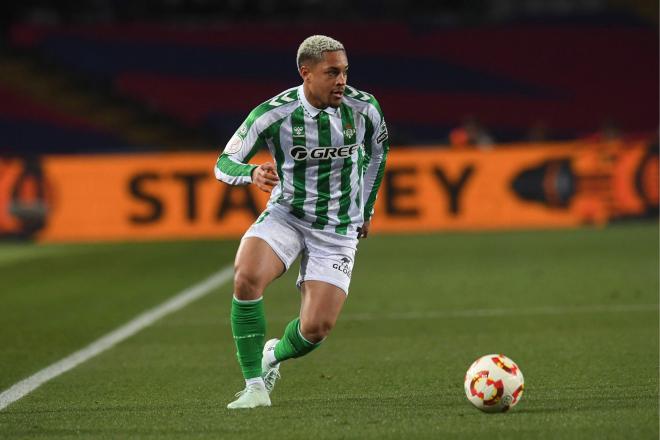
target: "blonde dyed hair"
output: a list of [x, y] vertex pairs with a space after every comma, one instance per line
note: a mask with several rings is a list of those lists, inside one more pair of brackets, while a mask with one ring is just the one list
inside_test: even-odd
[[296, 60], [297, 62], [297, 67], [299, 68], [305, 63], [310, 61], [314, 64], [322, 60], [324, 52], [339, 51], [346, 51], [342, 43], [330, 37], [322, 35], [314, 35], [305, 39], [298, 48]]

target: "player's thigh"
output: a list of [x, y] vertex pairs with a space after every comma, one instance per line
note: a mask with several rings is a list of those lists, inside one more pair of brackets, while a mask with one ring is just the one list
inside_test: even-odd
[[267, 285], [286, 271], [301, 251], [303, 244], [302, 237], [298, 231], [290, 225], [290, 221], [285, 215], [275, 212], [270, 213], [266, 211], [246, 232], [239, 247], [235, 262], [235, 293], [242, 299], [252, 299], [259, 296]]
[[344, 290], [335, 285], [322, 281], [312, 280], [302, 282], [301, 287], [302, 300], [300, 318], [301, 316], [301, 330], [304, 334], [309, 331], [325, 333], [334, 327], [346, 299], [346, 294]]
[[[285, 272], [286, 268], [284, 263], [266, 241], [257, 237], [246, 237], [241, 242], [235, 258], [235, 278], [237, 282], [249, 282], [257, 285], [262, 288]], [[241, 278], [249, 278], [249, 280], [241, 280]]]

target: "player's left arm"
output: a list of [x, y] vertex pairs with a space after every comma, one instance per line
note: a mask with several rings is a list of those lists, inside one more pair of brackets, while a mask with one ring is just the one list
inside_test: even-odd
[[365, 139], [366, 165], [364, 172], [363, 200], [365, 200], [364, 209], [364, 223], [359, 230], [359, 238], [366, 238], [368, 235], [371, 219], [373, 215], [375, 203], [384, 173], [390, 145], [386, 123], [379, 104], [372, 96], [371, 103], [373, 106], [371, 110], [367, 115], [370, 123], [371, 132], [369, 137]]

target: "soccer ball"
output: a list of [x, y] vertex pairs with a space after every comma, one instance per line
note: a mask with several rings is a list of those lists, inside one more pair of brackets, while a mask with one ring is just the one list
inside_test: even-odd
[[478, 358], [469, 368], [465, 376], [464, 386], [467, 399], [476, 407], [485, 412], [505, 412], [518, 403], [522, 397], [524, 386], [524, 377], [516, 363], [502, 354], [490, 354]]

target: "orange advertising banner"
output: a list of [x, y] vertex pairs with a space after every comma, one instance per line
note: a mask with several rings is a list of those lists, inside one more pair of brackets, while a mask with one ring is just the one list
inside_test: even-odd
[[[582, 146], [572, 143], [501, 147], [485, 151], [451, 151], [433, 148], [393, 149], [390, 153], [372, 224], [372, 231], [397, 232], [572, 227], [584, 224], [603, 224], [614, 218], [658, 214], [658, 151], [644, 144]], [[43, 156], [40, 160], [0, 159], [0, 236], [25, 236], [48, 242], [223, 237], [239, 237], [256, 218], [264, 207], [269, 195], [252, 186], [229, 186], [216, 180], [213, 174], [216, 153], [165, 153], [161, 154], [67, 156]], [[265, 152], [254, 157], [254, 163], [272, 160]]]

